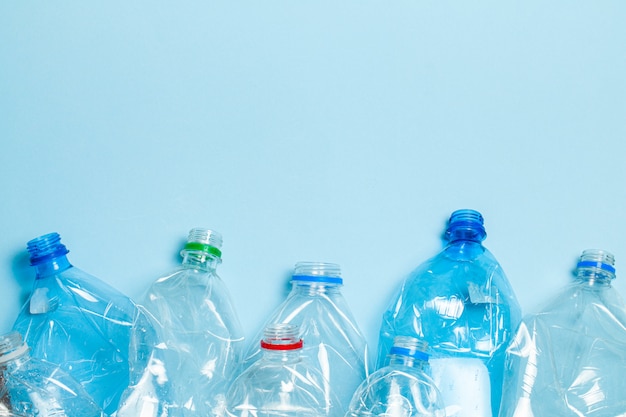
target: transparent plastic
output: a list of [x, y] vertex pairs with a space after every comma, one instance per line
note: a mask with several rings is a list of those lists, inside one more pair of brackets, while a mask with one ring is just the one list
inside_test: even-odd
[[17, 415], [28, 417], [104, 417], [103, 413], [79, 383], [64, 372], [56, 365], [30, 358], [28, 346], [23, 342], [19, 333], [11, 332], [0, 337], [0, 380], [2, 384], [0, 388], [0, 416]]
[[[368, 361], [367, 344], [340, 290], [343, 282], [339, 265], [319, 262], [301, 262], [296, 264], [292, 278], [292, 290], [286, 299], [268, 319], [266, 325], [273, 323], [288, 323], [298, 325], [301, 331], [300, 335], [306, 342], [302, 355], [322, 373], [325, 379], [325, 389], [334, 392], [339, 399], [342, 407], [345, 411], [356, 388], [365, 378], [369, 372]], [[244, 364], [244, 369], [260, 357], [261, 352], [257, 344], [249, 348]], [[261, 334], [256, 339], [261, 339]]]
[[155, 416], [184, 417], [218, 415], [223, 412], [226, 391], [240, 365], [243, 351], [243, 332], [226, 287], [215, 271], [221, 260], [222, 235], [209, 229], [195, 228], [190, 231], [187, 243], [181, 253], [183, 257], [182, 265], [171, 273], [155, 281], [144, 296], [143, 305], [152, 319], [154, 332], [144, 332], [145, 326], [139, 326], [134, 333], [131, 354], [132, 381], [122, 400], [117, 417]]
[[420, 266], [405, 280], [399, 292], [383, 316], [378, 349], [378, 367], [385, 365], [386, 353], [391, 347], [395, 336], [400, 335], [412, 336], [426, 341], [430, 347], [432, 376], [443, 397], [447, 415], [460, 417], [475, 416], [488, 417], [497, 416], [500, 400], [506, 347], [521, 319], [521, 311], [513, 291], [500, 265], [489, 251], [481, 243], [486, 236], [482, 215], [475, 210], [459, 210], [452, 213], [446, 233], [448, 244], [443, 251]]
[[403, 417], [445, 417], [445, 408], [438, 389], [428, 374], [428, 355], [426, 351], [427, 344], [415, 338], [401, 336], [397, 336], [387, 359], [388, 365], [372, 373], [356, 390], [353, 397], [346, 417], [392, 416]]
[[302, 346], [308, 342], [298, 338], [299, 331], [298, 326], [290, 324], [276, 324], [267, 327], [261, 343], [262, 354], [260, 358], [238, 376], [230, 387], [227, 396], [227, 416], [232, 417], [320, 417], [324, 416], [343, 417], [343, 412], [334, 394], [324, 387], [324, 379], [320, 372], [302, 356]]
[[610, 283], [615, 277], [613, 254], [600, 250], [588, 250], [583, 252], [576, 270], [576, 279], [546, 304], [538, 313], [526, 316], [520, 325], [514, 339], [507, 350], [506, 372], [500, 415], [504, 417], [513, 416], [549, 417], [558, 416], [614, 417], [626, 415], [626, 304]]
[[68, 252], [57, 233], [51, 233], [28, 242], [31, 264], [37, 269], [33, 290], [14, 324], [14, 329], [23, 335], [25, 342], [31, 349], [31, 356], [57, 365], [79, 382], [98, 405], [108, 414], [115, 411], [121, 394], [128, 384], [129, 378], [128, 355], [130, 331], [138, 313], [136, 306], [130, 299], [105, 283], [71, 265], [66, 256]]

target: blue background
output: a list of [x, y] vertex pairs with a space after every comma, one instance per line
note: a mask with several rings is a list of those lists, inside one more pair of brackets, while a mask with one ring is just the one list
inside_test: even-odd
[[475, 208], [484, 214], [488, 236], [485, 243], [503, 265], [526, 313], [568, 282], [580, 251], [587, 248], [604, 248], [616, 254], [618, 274], [615, 286], [626, 295], [626, 278], [619, 277], [626, 254], [625, 218], [626, 94], [626, 1], [454, 1], [88, 2], [7, 2], [0, 3], [0, 267], [1, 276], [0, 331], [8, 331], [34, 279], [25, 250], [25, 241], [50, 231], [60, 232], [73, 264], [137, 298], [156, 277], [178, 265], [178, 253], [190, 227], [214, 227], [224, 235], [224, 261], [218, 271], [230, 289], [247, 336], [251, 336], [286, 294], [289, 274], [295, 261], [314, 260], [340, 263], [345, 280], [344, 294], [369, 342], [375, 346], [381, 314], [404, 276], [443, 247], [441, 239], [449, 213], [458, 208]]

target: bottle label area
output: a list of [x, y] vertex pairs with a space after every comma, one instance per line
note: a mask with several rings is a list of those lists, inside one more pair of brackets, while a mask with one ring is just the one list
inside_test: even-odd
[[488, 370], [484, 363], [480, 359], [470, 358], [442, 358], [438, 359], [430, 358], [430, 364], [433, 378], [442, 395], [446, 410], [446, 417], [492, 417], [491, 408], [490, 380]]

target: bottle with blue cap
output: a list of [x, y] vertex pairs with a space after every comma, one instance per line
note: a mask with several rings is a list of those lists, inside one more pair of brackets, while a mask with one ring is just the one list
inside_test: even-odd
[[14, 330], [20, 333], [31, 350], [31, 356], [55, 364], [79, 382], [99, 407], [109, 414], [115, 411], [121, 395], [129, 381], [128, 354], [131, 328], [138, 314], [138, 309], [132, 300], [104, 282], [73, 266], [66, 256], [69, 251], [61, 242], [58, 233], [51, 233], [29, 241], [27, 245], [31, 262], [37, 272], [32, 292], [14, 324]]
[[387, 358], [387, 365], [370, 374], [367, 378], [357, 389], [354, 394], [346, 417], [400, 416], [405, 417], [445, 417], [445, 407], [439, 391], [429, 374], [427, 347], [427, 343], [416, 338], [405, 336], [397, 336]]
[[626, 416], [626, 305], [619, 294], [611, 284], [615, 277], [614, 256], [606, 250], [584, 250], [577, 264], [574, 280], [541, 308], [538, 312], [524, 317], [513, 340], [507, 350], [506, 372], [500, 413], [501, 417], [520, 417], [524, 416], [545, 417], [562, 416], [611, 417]]
[[[336, 264], [317, 262], [299, 262], [295, 266], [291, 281], [292, 289], [288, 296], [266, 322], [266, 326], [273, 323], [282, 323], [299, 325], [301, 336], [306, 342], [301, 354], [322, 373], [326, 390], [334, 393], [339, 399], [342, 409], [346, 409], [356, 388], [365, 378], [368, 372], [367, 345], [365, 339], [356, 322], [341, 291], [343, 283], [340, 266]], [[244, 369], [261, 357], [261, 352], [258, 346], [254, 345], [249, 348], [244, 364]]]
[[153, 323], [151, 332], [146, 332], [142, 326], [134, 330], [131, 354], [132, 381], [122, 400], [117, 417], [155, 416], [186, 417], [219, 415], [223, 412], [227, 387], [241, 364], [244, 337], [242, 329], [228, 290], [216, 270], [222, 259], [222, 235], [214, 230], [203, 228], [194, 228], [189, 233], [187, 242], [181, 252], [182, 262], [180, 266], [153, 282], [143, 298], [142, 305]]
[[383, 316], [379, 339], [378, 358], [378, 368], [385, 365], [386, 357], [395, 337], [399, 335], [415, 337], [428, 342], [432, 376], [442, 395], [448, 416], [463, 417], [494, 417], [498, 415], [504, 365], [505, 350], [521, 319], [521, 310], [511, 286], [497, 260], [482, 244], [486, 236], [482, 215], [478, 211], [465, 209], [452, 212], [446, 232], [447, 245], [439, 254], [423, 263], [407, 277]]
[[10, 412], [27, 417], [48, 416], [71, 417], [105, 417], [104, 413], [94, 402], [81, 385], [56, 365], [33, 358], [29, 355], [29, 349], [18, 332], [14, 331], [0, 336], [0, 416], [8, 415], [3, 412]]

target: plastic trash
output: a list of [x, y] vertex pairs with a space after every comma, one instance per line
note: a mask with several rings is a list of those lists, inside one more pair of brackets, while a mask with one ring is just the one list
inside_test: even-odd
[[521, 311], [513, 291], [501, 267], [493, 256], [481, 243], [486, 236], [481, 214], [473, 210], [459, 210], [452, 213], [446, 233], [448, 244], [443, 251], [418, 267], [404, 282], [399, 292], [384, 314], [380, 333], [378, 353], [378, 366], [384, 366], [386, 353], [391, 347], [395, 336], [402, 335], [415, 337], [428, 342], [433, 380], [443, 396], [447, 415], [460, 417], [477, 416], [484, 417], [497, 416], [500, 400], [506, 347], [521, 319]]
[[57, 365], [80, 383], [97, 404], [108, 414], [115, 412], [120, 396], [129, 382], [128, 354], [130, 331], [138, 313], [136, 306], [129, 298], [103, 282], [71, 265], [66, 256], [68, 252], [57, 233], [51, 233], [32, 240], [27, 245], [31, 261], [37, 272], [33, 290], [14, 324], [14, 329], [23, 335], [25, 342], [31, 349], [31, 356]]
[[152, 326], [139, 325], [134, 331], [131, 352], [132, 381], [123, 398], [116, 417], [142, 417], [157, 416], [182, 417], [219, 415], [223, 412], [226, 391], [241, 363], [244, 339], [240, 324], [226, 287], [215, 271], [221, 260], [222, 238], [220, 234], [209, 229], [195, 228], [190, 231], [188, 241], [181, 252], [183, 258], [181, 266], [153, 283], [144, 297], [143, 305], [152, 321]]
[[577, 264], [575, 280], [547, 303], [539, 312], [525, 317], [507, 351], [506, 373], [500, 415], [504, 417], [541, 417], [566, 416], [607, 417], [626, 416], [626, 305], [610, 282], [615, 278], [614, 257], [610, 253], [600, 250], [585, 250]]
[[372, 373], [356, 390], [353, 397], [346, 417], [385, 417], [389, 416], [406, 417], [445, 417], [445, 409], [440, 393], [435, 384], [428, 374], [428, 355], [426, 351], [426, 343], [411, 337], [397, 336], [388, 356], [388, 365]]
[[324, 416], [343, 417], [343, 410], [338, 405], [337, 398], [324, 387], [323, 375], [301, 355], [304, 340], [298, 338], [298, 326], [290, 324], [277, 324], [269, 326], [265, 329], [265, 336], [261, 342], [262, 356], [235, 379], [227, 394], [227, 417], [320, 417]]
[[[301, 355], [322, 373], [326, 382], [325, 389], [333, 392], [339, 398], [342, 408], [346, 410], [354, 391], [365, 378], [369, 370], [368, 361], [367, 344], [341, 292], [343, 282], [339, 265], [319, 262], [301, 262], [296, 264], [292, 278], [292, 290], [286, 299], [270, 317], [266, 322], [266, 326], [273, 323], [285, 323], [298, 325], [301, 332], [300, 337], [306, 342]], [[244, 363], [244, 369], [260, 357], [261, 352], [258, 345], [253, 345], [249, 350]], [[261, 334], [256, 339], [261, 339]]]
[[0, 336], [0, 379], [2, 383], [0, 390], [0, 416], [16, 415], [28, 417], [104, 417], [103, 413], [79, 383], [56, 366], [30, 357], [27, 345], [23, 342], [20, 334], [16, 331]]

